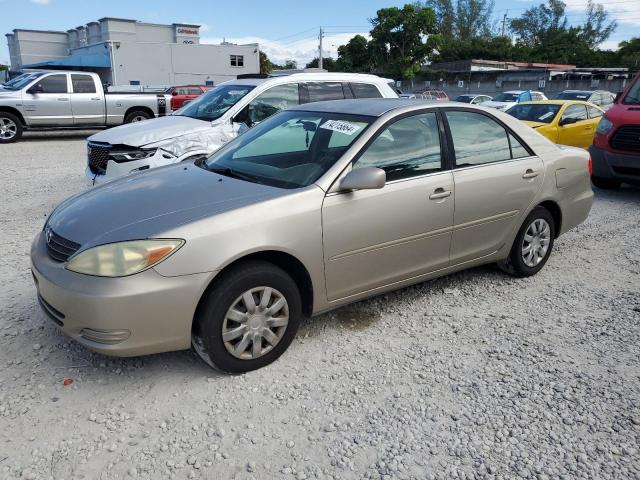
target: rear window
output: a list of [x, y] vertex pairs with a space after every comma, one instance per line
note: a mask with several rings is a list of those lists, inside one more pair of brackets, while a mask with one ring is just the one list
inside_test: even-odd
[[94, 81], [92, 77], [88, 75], [81, 75], [71, 74], [73, 93], [96, 93], [96, 89]]
[[355, 98], [381, 98], [382, 95], [376, 86], [372, 84], [360, 83], [351, 83], [351, 87], [355, 95]]

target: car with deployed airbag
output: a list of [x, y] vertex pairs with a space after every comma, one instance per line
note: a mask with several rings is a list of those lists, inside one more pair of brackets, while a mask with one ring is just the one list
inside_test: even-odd
[[108, 355], [133, 356], [194, 347], [205, 362], [225, 372], [236, 373], [260, 368], [276, 360], [291, 345], [301, 320], [368, 297], [481, 264], [498, 263], [507, 273], [522, 277], [537, 274], [549, 259], [556, 238], [586, 220], [593, 200], [589, 177], [589, 155], [583, 150], [557, 146], [508, 114], [476, 106], [408, 100], [373, 99], [320, 102], [302, 105], [277, 113], [205, 158], [127, 176], [79, 194], [61, 203], [50, 215], [31, 246], [31, 265], [38, 299], [45, 313], [64, 333], [91, 349]]

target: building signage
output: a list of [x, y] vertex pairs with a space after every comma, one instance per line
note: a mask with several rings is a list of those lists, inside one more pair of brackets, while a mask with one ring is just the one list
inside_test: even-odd
[[198, 35], [198, 29], [180, 27], [178, 28], [177, 29], [177, 33], [183, 35]]

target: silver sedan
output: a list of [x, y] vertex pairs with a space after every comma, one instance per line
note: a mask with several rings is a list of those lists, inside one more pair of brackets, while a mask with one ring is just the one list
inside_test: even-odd
[[226, 372], [241, 372], [259, 368], [277, 359], [292, 342], [301, 319], [377, 294], [478, 265], [495, 262], [511, 275], [528, 276], [537, 273], [549, 259], [555, 238], [584, 221], [591, 209], [590, 160], [585, 151], [557, 146], [512, 117], [495, 110], [461, 104], [379, 99], [324, 102], [303, 105], [274, 115], [202, 161], [187, 162], [128, 176], [72, 197], [57, 207], [33, 242], [31, 251], [32, 269], [41, 306], [50, 318], [67, 334], [89, 348], [109, 355], [132, 356], [194, 347], [207, 363]]

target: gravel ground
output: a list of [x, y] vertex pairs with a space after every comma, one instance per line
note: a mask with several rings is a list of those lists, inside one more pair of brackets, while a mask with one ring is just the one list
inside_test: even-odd
[[113, 359], [93, 353], [61, 336], [37, 306], [28, 263], [28, 246], [50, 210], [62, 199], [87, 186], [82, 174], [86, 134], [72, 132], [61, 139], [52, 134], [36, 134], [19, 143], [0, 147], [2, 210], [0, 317], [0, 479], [47, 479], [96, 478], [379, 479], [522, 478], [577, 479], [640, 478], [640, 254], [640, 189], [627, 188], [613, 193], [598, 192], [589, 221], [559, 239], [551, 259], [537, 277], [514, 280], [488, 265], [352, 305], [306, 322], [288, 352], [274, 364], [256, 372], [234, 377], [217, 375], [189, 351], [129, 359]]

